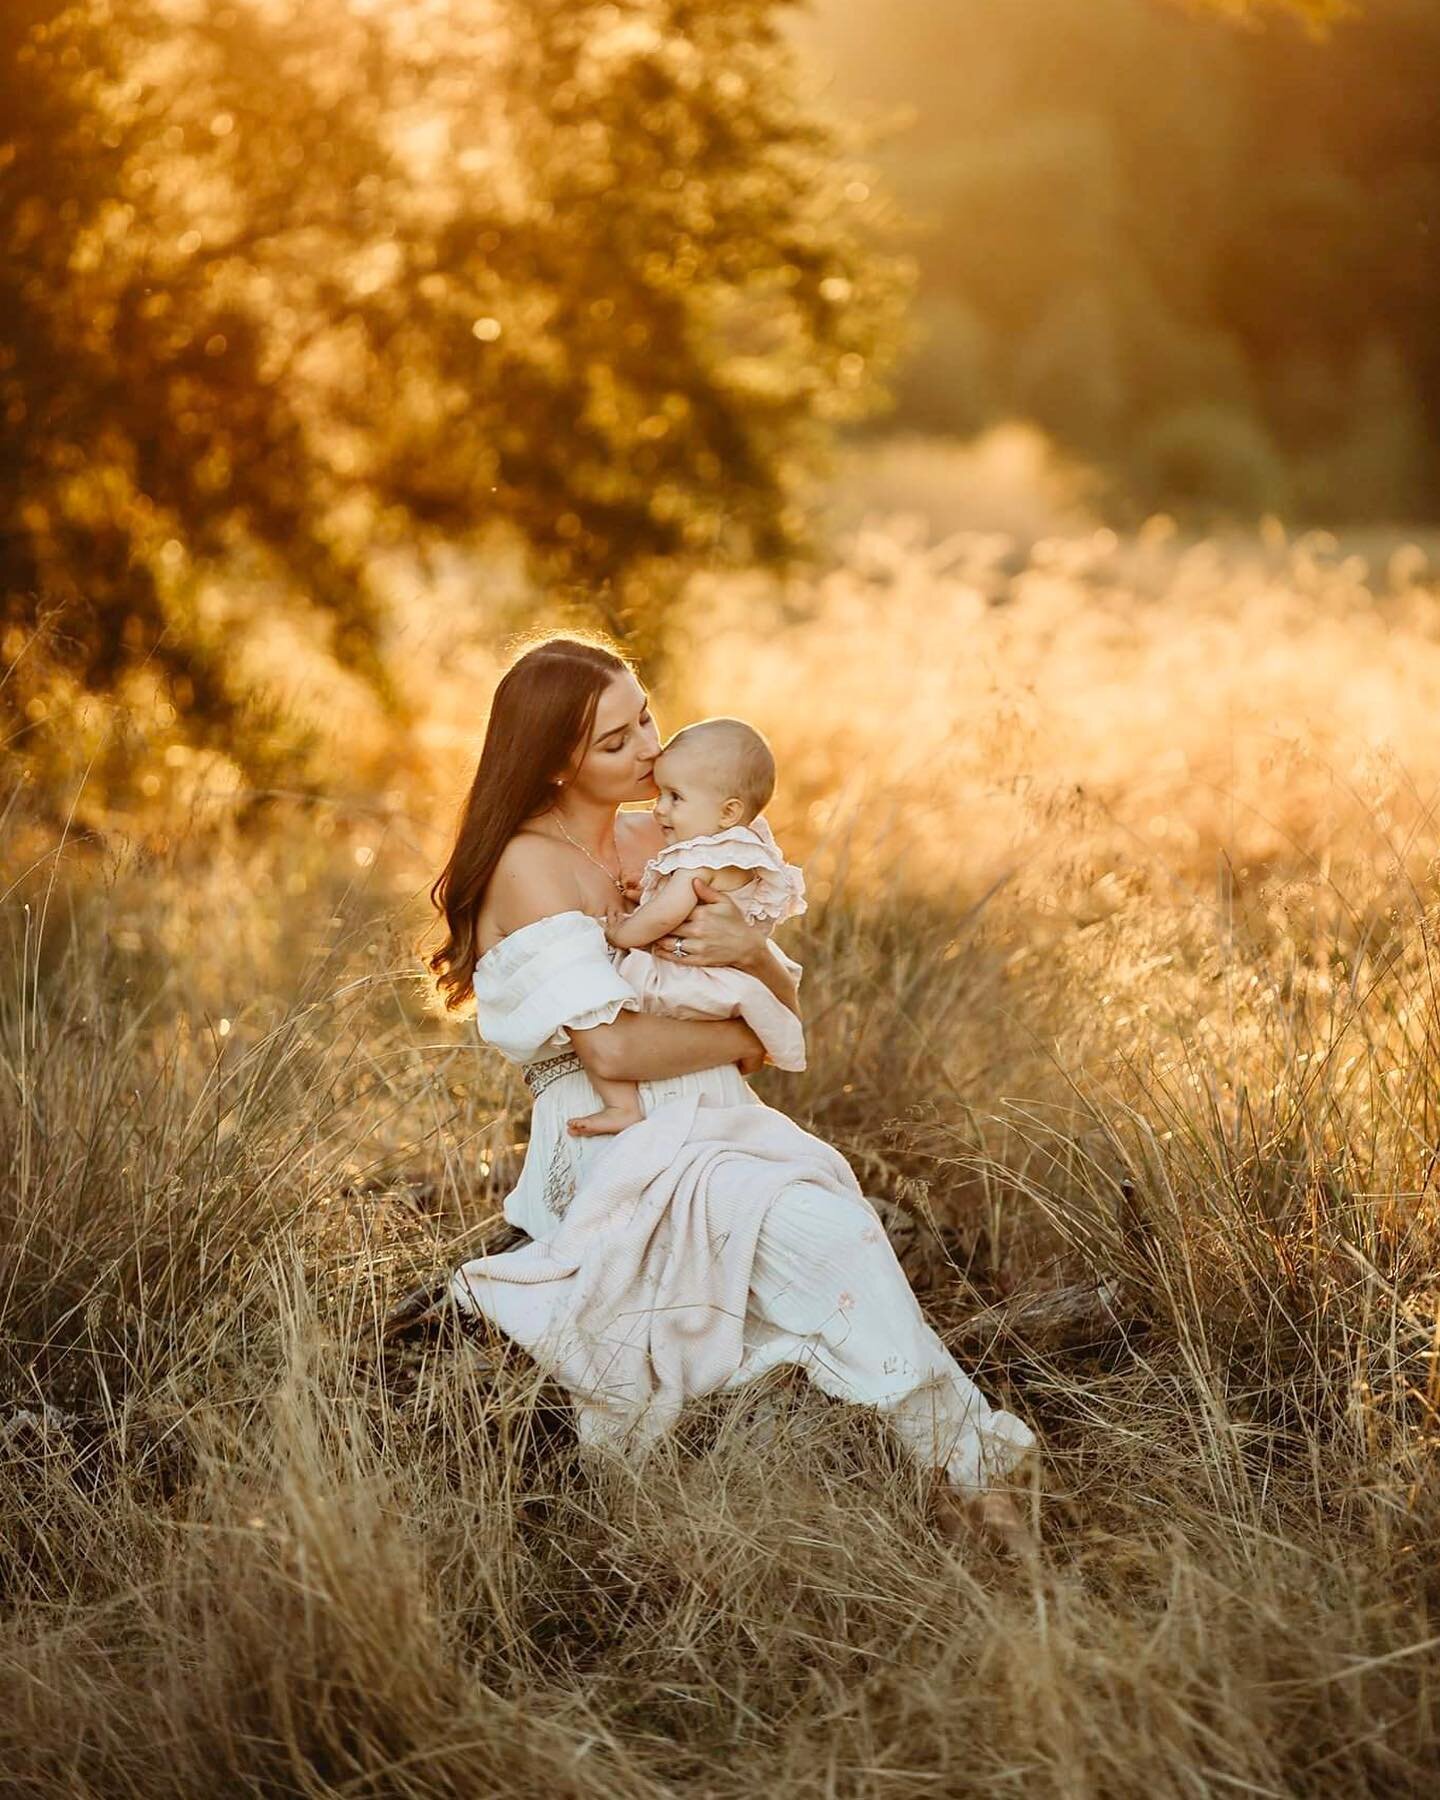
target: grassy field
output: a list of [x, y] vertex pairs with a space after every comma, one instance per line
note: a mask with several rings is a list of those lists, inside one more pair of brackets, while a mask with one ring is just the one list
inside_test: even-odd
[[[8, 794], [0, 1025], [5, 1196], [0, 1206], [0, 1788], [18, 1796], [407, 1795], [1153, 1796], [1431, 1794], [1440, 1739], [1440, 1232], [1437, 965], [1440, 589], [1432, 546], [1263, 535], [1188, 544], [1161, 520], [1129, 540], [1093, 528], [1059, 488], [985, 532], [964, 515], [864, 521], [831, 572], [801, 584], [719, 579], [696, 590], [659, 711], [666, 726], [721, 709], [760, 723], [780, 755], [777, 835], [809, 868], [814, 906], [785, 936], [805, 965], [812, 1065], [803, 1077], [762, 1077], [764, 1093], [841, 1146], [889, 1214], [926, 1307], [989, 1393], [1033, 1421], [1046, 1444], [1043, 1576], [947, 1550], [927, 1526], [922, 1485], [872, 1418], [787, 1382], [695, 1408], [642, 1476], [579, 1460], [558, 1396], [501, 1345], [443, 1332], [382, 1354], [376, 1322], [392, 1299], [488, 1236], [524, 1145], [523, 1089], [424, 998], [413, 948], [482, 716], [494, 645], [416, 607], [402, 653], [446, 674], [382, 787], [332, 803], [271, 799], [259, 829], [197, 786], [186, 827], [147, 815], [60, 847], [21, 785]], [[1024, 1300], [1107, 1276], [1114, 1315], [1077, 1334], [1028, 1329]]]

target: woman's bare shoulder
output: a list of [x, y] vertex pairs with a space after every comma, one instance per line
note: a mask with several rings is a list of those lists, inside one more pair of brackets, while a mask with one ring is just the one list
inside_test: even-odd
[[487, 886], [482, 913], [482, 935], [497, 939], [549, 915], [576, 908], [581, 902], [572, 862], [564, 847], [540, 832], [521, 830], [504, 846]]

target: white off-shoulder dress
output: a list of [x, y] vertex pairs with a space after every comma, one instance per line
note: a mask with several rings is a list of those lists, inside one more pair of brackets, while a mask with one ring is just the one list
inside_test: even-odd
[[457, 1305], [488, 1317], [571, 1390], [581, 1441], [632, 1449], [669, 1429], [686, 1397], [739, 1387], [780, 1364], [796, 1364], [828, 1396], [876, 1407], [911, 1454], [964, 1491], [978, 1491], [1010, 1470], [1036, 1441], [1019, 1417], [990, 1406], [927, 1323], [876, 1214], [838, 1152], [756, 1097], [733, 1064], [639, 1085], [646, 1118], [614, 1137], [571, 1138], [565, 1122], [600, 1104], [565, 1032], [604, 1024], [638, 1006], [597, 919], [569, 910], [511, 933], [481, 959], [474, 976], [478, 1026], [484, 1041], [523, 1068], [536, 1095], [527, 1160], [503, 1211], [532, 1241], [461, 1265], [450, 1282]]
[[[734, 968], [698, 966], [662, 960], [646, 948], [627, 951], [619, 964], [620, 975], [637, 994], [644, 1012], [689, 1019], [742, 1017], [758, 1035], [772, 1063], [782, 1071], [799, 1072], [807, 1066], [803, 1028], [797, 1016], [755, 976]], [[644, 906], [673, 875], [692, 875], [706, 869], [737, 868], [748, 871], [749, 880], [728, 894], [748, 923], [774, 926], [807, 911], [802, 870], [786, 861], [766, 820], [758, 816], [752, 823], [670, 843], [646, 864], [641, 880], [639, 902]]]

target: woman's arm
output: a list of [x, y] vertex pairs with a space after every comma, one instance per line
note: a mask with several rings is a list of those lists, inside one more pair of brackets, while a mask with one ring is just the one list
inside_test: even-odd
[[689, 919], [651, 947], [652, 954], [674, 961], [674, 941], [683, 940], [687, 952], [682, 960], [694, 966], [732, 966], [756, 977], [799, 1018], [798, 983], [773, 952], [767, 926], [748, 924], [733, 899], [698, 880], [694, 883], [698, 902]]
[[798, 1018], [803, 1018], [799, 1002], [798, 981], [780, 961], [774, 947], [766, 937], [757, 965], [747, 971], [753, 974]]
[[764, 1061], [764, 1050], [756, 1034], [741, 1020], [684, 1020], [627, 1011], [608, 1024], [566, 1031], [587, 1072], [603, 1079], [644, 1081], [697, 1072], [728, 1063], [741, 1063], [743, 1073], [753, 1073]]

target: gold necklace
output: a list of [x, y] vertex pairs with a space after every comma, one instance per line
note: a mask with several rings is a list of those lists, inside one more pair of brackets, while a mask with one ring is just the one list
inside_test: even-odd
[[[603, 872], [615, 887], [621, 898], [625, 898], [625, 887], [622, 875], [613, 872], [581, 844], [570, 835], [558, 813], [554, 813], [554, 817], [561, 833], [572, 846], [578, 850]], [[620, 861], [612, 823], [612, 846], [618, 868]]]

